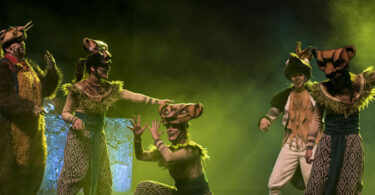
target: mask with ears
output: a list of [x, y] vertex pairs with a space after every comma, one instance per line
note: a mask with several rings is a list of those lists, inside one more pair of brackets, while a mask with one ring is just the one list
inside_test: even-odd
[[163, 104], [159, 106], [159, 113], [161, 117], [162, 121], [164, 125], [169, 124], [179, 124], [187, 122], [191, 120], [192, 119], [197, 118], [202, 115], [203, 109], [203, 105], [200, 103], [195, 104], [193, 103], [182, 103], [180, 104]]
[[111, 63], [112, 54], [109, 52], [108, 45], [104, 42], [99, 40], [95, 40], [85, 37], [84, 39], [83, 37], [83, 42], [84, 50], [85, 50], [90, 53], [93, 54], [99, 55], [101, 58], [101, 62], [104, 63]]
[[346, 47], [328, 50], [320, 50], [316, 49], [316, 48], [312, 49], [312, 52], [317, 61], [317, 64], [320, 70], [322, 70], [327, 76], [335, 74], [336, 72], [343, 71], [348, 68], [349, 64], [349, 61], [355, 56], [356, 52], [356, 48], [353, 46], [346, 46]]

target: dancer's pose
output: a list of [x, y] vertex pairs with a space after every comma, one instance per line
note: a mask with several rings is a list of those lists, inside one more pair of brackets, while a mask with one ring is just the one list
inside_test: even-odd
[[260, 129], [263, 131], [267, 131], [272, 121], [276, 119], [283, 113], [283, 119], [282, 123], [285, 127], [285, 131], [286, 133], [282, 143], [282, 147], [268, 182], [269, 194], [280, 194], [283, 186], [292, 179], [292, 178], [295, 173], [295, 178], [300, 178], [302, 172], [303, 180], [304, 181], [293, 183], [296, 187], [304, 189], [307, 183], [311, 169], [311, 165], [307, 163], [304, 158], [306, 147], [307, 137], [315, 103], [314, 99], [309, 94], [309, 87], [311, 84], [306, 83], [309, 79], [311, 75], [311, 67], [309, 61], [312, 55], [309, 48], [301, 51], [301, 43], [297, 42], [296, 54], [291, 53], [284, 70], [286, 78], [291, 81], [292, 86], [285, 89], [275, 95], [271, 102], [271, 108], [267, 114], [260, 119]]
[[149, 129], [154, 140], [155, 147], [149, 151], [143, 151], [141, 140], [141, 136], [147, 125], [142, 127], [140, 123], [140, 115], [132, 121], [132, 127], [128, 127], [133, 130], [135, 136], [134, 140], [136, 159], [144, 161], [157, 161], [159, 165], [168, 169], [170, 174], [175, 182], [175, 186], [171, 186], [153, 181], [144, 181], [138, 184], [135, 195], [208, 195], [212, 194], [205, 176], [201, 161], [207, 157], [206, 150], [200, 145], [188, 139], [188, 121], [201, 115], [204, 107], [200, 104], [173, 104], [169, 105], [161, 105], [159, 109], [163, 124], [167, 128], [168, 138], [173, 144], [166, 146], [160, 138], [161, 132], [159, 134], [158, 129], [160, 124], [155, 119]]
[[45, 128], [43, 104], [43, 98], [53, 95], [58, 86], [61, 76], [52, 55], [48, 51], [45, 53], [46, 67], [46, 71], [42, 71], [39, 67], [30, 60], [25, 58], [26, 49], [25, 45], [26, 35], [26, 31], [30, 29], [32, 25], [29, 22], [27, 25], [11, 27], [5, 30], [0, 31], [0, 37], [2, 48], [5, 54], [0, 62], [0, 129], [1, 133], [0, 140], [0, 194], [36, 194], [41, 184], [43, 178], [46, 160], [46, 139], [44, 133]]
[[[68, 96], [63, 111], [62, 118], [73, 125], [69, 131], [64, 153], [64, 165], [58, 181], [58, 195], [65, 195], [75, 194], [83, 187], [85, 194], [95, 195], [97, 194], [104, 195], [110, 195], [112, 192], [112, 180], [109, 161], [103, 128], [105, 115], [108, 107], [118, 100], [124, 100], [141, 103], [158, 104], [164, 104], [172, 101], [169, 100], [161, 100], [123, 89], [121, 81], [106, 81], [110, 69], [111, 61], [111, 55], [108, 50], [108, 46], [104, 42], [87, 38], [83, 38], [84, 48], [91, 53], [87, 58], [78, 60], [76, 78], [74, 84], [65, 84], [64, 89]], [[87, 77], [83, 77], [86, 71]]]
[[[328, 80], [320, 83], [313, 84], [311, 94], [317, 102], [313, 117], [312, 125], [309, 133], [308, 140], [309, 144], [306, 153], [306, 161], [313, 164], [312, 172], [306, 189], [305, 194], [311, 195], [354, 194], [360, 194], [362, 187], [363, 163], [363, 152], [362, 139], [359, 133], [359, 113], [373, 98], [373, 87], [375, 80], [375, 74], [371, 67], [360, 74], [354, 74], [349, 71], [349, 61], [355, 56], [356, 50], [353, 46], [350, 46], [341, 48], [329, 50], [313, 50], [314, 57], [316, 58], [318, 67], [325, 73]], [[324, 133], [318, 145], [314, 159], [311, 158], [313, 145], [309, 143], [314, 143], [317, 136], [324, 112], [325, 112], [325, 128]]]

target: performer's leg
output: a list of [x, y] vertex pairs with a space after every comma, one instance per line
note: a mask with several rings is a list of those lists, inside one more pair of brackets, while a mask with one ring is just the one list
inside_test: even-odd
[[1, 123], [0, 130], [1, 134], [0, 139], [0, 188], [0, 194], [6, 194], [4, 195], [13, 194], [14, 192], [14, 187], [18, 184], [18, 180], [16, 178], [16, 163], [13, 152], [12, 145], [11, 128], [9, 122], [8, 122], [0, 117], [0, 125]]
[[318, 195], [323, 194], [327, 184], [329, 167], [330, 162], [331, 144], [331, 139], [330, 135], [324, 134], [318, 144], [316, 150], [310, 176], [308, 181], [306, 190], [305, 191], [305, 195]]
[[[304, 157], [306, 150], [305, 150], [300, 153], [299, 161], [302, 175], [304, 180], [305, 186], [307, 186], [308, 180], [311, 173], [312, 165], [313, 164], [310, 164], [306, 163], [306, 159]], [[312, 154], [312, 158], [314, 159], [314, 157], [317, 146], [314, 146]]]
[[46, 138], [44, 134], [45, 129], [44, 124], [45, 124], [44, 119], [45, 118], [41, 118], [41, 122], [38, 123], [41, 125], [40, 130], [36, 136], [32, 139], [31, 150], [30, 160], [29, 165], [27, 171], [27, 175], [28, 181], [26, 181], [28, 187], [27, 191], [31, 194], [37, 194], [38, 191], [43, 181], [43, 178], [45, 169], [47, 154], [47, 147]]
[[135, 192], [134, 195], [173, 195], [173, 191], [174, 193], [176, 190], [176, 188], [172, 186], [153, 181], [143, 181], [138, 184]]
[[112, 193], [112, 178], [109, 159], [108, 152], [105, 140], [105, 136], [104, 133], [101, 137], [100, 150], [101, 159], [99, 176], [97, 193], [101, 195], [111, 195]]
[[298, 164], [298, 153], [293, 151], [289, 149], [289, 145], [285, 144], [282, 148], [276, 161], [268, 183], [269, 190], [269, 194], [272, 195], [276, 195], [281, 193], [281, 189], [292, 177]]
[[89, 140], [82, 137], [81, 132], [74, 132], [71, 129], [68, 134], [67, 142], [65, 147], [64, 154], [64, 163], [58, 182], [58, 195], [71, 195], [78, 193], [81, 188], [85, 182], [86, 175], [89, 168], [89, 153], [88, 148]]
[[364, 164], [364, 154], [363, 150], [362, 141], [360, 135], [346, 135], [346, 146], [339, 177], [337, 188], [337, 195], [344, 194], [359, 194], [362, 190], [363, 185], [362, 180]]

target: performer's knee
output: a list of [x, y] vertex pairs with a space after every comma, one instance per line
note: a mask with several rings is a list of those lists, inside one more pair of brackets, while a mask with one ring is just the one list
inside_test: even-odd
[[275, 190], [280, 190], [283, 186], [283, 185], [279, 183], [281, 182], [274, 179], [276, 178], [270, 177], [268, 184], [268, 187], [270, 191]]

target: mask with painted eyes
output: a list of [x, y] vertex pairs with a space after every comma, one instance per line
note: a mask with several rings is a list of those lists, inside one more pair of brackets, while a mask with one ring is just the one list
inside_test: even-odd
[[98, 40], [94, 40], [86, 37], [86, 38], [83, 39], [83, 43], [84, 49], [88, 52], [92, 54], [100, 55], [101, 57], [101, 62], [104, 64], [110, 64], [112, 55], [111, 54], [109, 51], [108, 46], [105, 42]]
[[202, 114], [203, 110], [203, 105], [200, 103], [195, 104], [191, 103], [183, 103], [179, 104], [166, 104], [160, 105], [159, 109], [159, 113], [161, 117], [162, 121], [164, 125], [171, 124], [178, 124], [185, 123], [191, 120], [192, 119], [197, 118]]
[[330, 77], [335, 74], [343, 71], [349, 67], [349, 61], [355, 56], [356, 52], [356, 48], [353, 46], [346, 46], [346, 47], [335, 49], [327, 50], [323, 50], [313, 49], [312, 52], [315, 58], [316, 58], [317, 64], [320, 70], [321, 70], [328, 76], [326, 77]]

